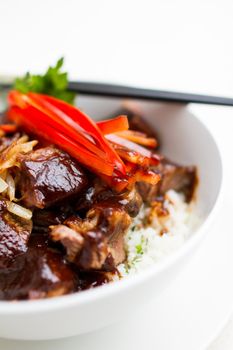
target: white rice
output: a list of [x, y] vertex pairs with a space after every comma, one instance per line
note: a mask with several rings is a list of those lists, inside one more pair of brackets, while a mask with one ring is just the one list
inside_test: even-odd
[[[127, 253], [127, 261], [119, 265], [118, 269], [122, 277], [131, 274], [137, 273], [169, 255], [180, 247], [195, 229], [198, 224], [199, 220], [193, 209], [193, 204], [187, 204], [184, 199], [184, 196], [172, 190], [167, 192], [164, 204], [165, 209], [169, 215], [161, 216], [155, 213], [151, 214], [151, 208], [143, 208], [131, 226], [125, 238], [125, 246]], [[143, 224], [150, 215], [151, 221], [149, 226]]]

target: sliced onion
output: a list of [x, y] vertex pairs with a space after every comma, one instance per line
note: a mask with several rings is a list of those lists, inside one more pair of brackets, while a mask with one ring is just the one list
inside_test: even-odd
[[17, 160], [17, 158], [20, 154], [24, 154], [29, 152], [33, 150], [33, 148], [37, 143], [36, 139], [32, 141], [28, 141], [27, 142], [28, 138], [25, 134], [25, 136], [23, 136], [19, 139], [13, 142], [9, 147], [4, 150], [0, 157], [0, 170], [2, 171], [6, 169], [10, 168], [14, 166], [18, 166], [20, 165]]
[[8, 201], [6, 201], [8, 211], [18, 216], [27, 220], [30, 220], [32, 217], [32, 211], [21, 206], [12, 202]]
[[0, 174], [1, 180], [2, 178], [5, 182], [7, 174], [7, 170], [3, 170], [2, 172], [1, 170], [1, 176]]
[[10, 200], [11, 201], [15, 199], [15, 182], [12, 176], [8, 173], [6, 179], [7, 185], [8, 183], [8, 188], [7, 193]]
[[8, 185], [0, 176], [0, 193], [4, 192], [8, 187]]
[[39, 142], [35, 140], [32, 141], [29, 141], [25, 143], [20, 144], [20, 146], [18, 148], [18, 152], [21, 153], [27, 153], [31, 151], [32, 151], [33, 147]]

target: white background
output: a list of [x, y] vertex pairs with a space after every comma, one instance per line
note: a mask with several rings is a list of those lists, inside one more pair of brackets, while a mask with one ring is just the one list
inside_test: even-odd
[[[20, 0], [0, 0], [0, 75], [13, 74], [20, 74], [27, 70], [40, 71], [44, 69], [62, 55], [66, 56], [66, 67], [71, 77], [83, 80], [103, 81], [155, 88], [213, 94], [224, 95], [233, 97], [233, 2], [229, 0], [215, 1], [191, 1], [167, 0], [153, 1], [145, 0], [141, 1], [131, 0], [102, 1], [78, 0]], [[227, 327], [220, 338], [211, 346], [211, 350], [227, 350], [233, 348], [233, 323], [231, 322]], [[220, 115], [219, 120], [215, 127], [216, 134], [218, 127], [223, 128]], [[225, 128], [229, 130], [233, 125], [233, 117]]]

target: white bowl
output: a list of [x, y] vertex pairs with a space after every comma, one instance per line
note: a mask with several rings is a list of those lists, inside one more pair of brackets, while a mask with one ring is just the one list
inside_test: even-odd
[[[12, 302], [0, 302], [0, 337], [15, 339], [52, 339], [70, 336], [92, 331], [110, 324], [131, 315], [140, 307], [150, 299], [156, 297], [163, 291], [194, 254], [202, 240], [206, 237], [211, 220], [215, 215], [219, 200], [222, 180], [222, 163], [218, 148], [210, 133], [197, 117], [190, 113], [187, 106], [182, 104], [134, 101], [127, 101], [127, 103], [141, 108], [148, 121], [159, 133], [163, 146], [162, 152], [171, 159], [183, 164], [194, 164], [198, 166], [200, 182], [197, 193], [197, 209], [201, 216], [200, 226], [180, 249], [164, 260], [138, 275], [129, 278], [87, 291], [70, 295], [45, 300]], [[98, 117], [110, 115], [119, 107], [122, 101], [119, 99], [89, 98], [81, 96], [78, 101], [80, 107], [94, 117]]]

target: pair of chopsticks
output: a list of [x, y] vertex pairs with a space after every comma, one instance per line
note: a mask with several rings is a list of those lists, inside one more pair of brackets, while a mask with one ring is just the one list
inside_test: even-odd
[[[193, 94], [177, 92], [147, 89], [108, 84], [88, 82], [70, 82], [68, 86], [69, 90], [80, 94], [96, 96], [118, 97], [123, 98], [128, 98], [150, 100], [156, 100], [169, 102], [186, 103], [195, 103], [216, 105], [229, 106], [233, 106], [233, 98], [220, 97], [216, 96]], [[7, 89], [11, 88], [11, 83], [0, 83], [0, 89]]]
[[87, 95], [100, 96], [117, 97], [150, 100], [157, 100], [169, 102], [188, 103], [196, 103], [217, 105], [228, 106], [233, 106], [233, 98], [230, 98], [214, 96], [194, 94], [185, 93], [168, 91], [146, 89], [130, 87], [118, 85], [105, 84], [101, 83], [85, 82], [69, 82], [69, 89], [74, 92]]

